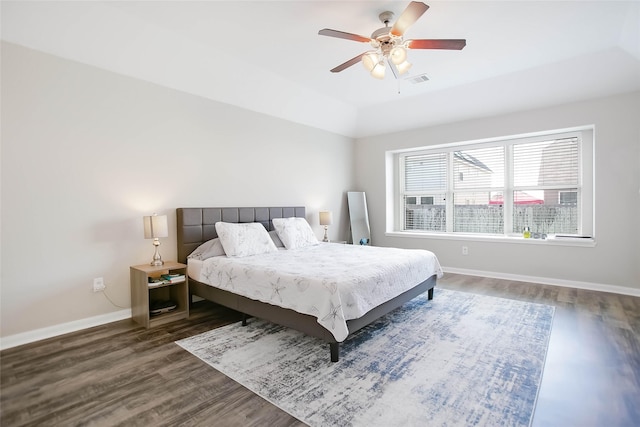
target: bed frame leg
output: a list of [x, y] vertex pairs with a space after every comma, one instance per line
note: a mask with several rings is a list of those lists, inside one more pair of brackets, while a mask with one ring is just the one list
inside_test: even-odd
[[428, 290], [428, 300], [432, 300], [433, 298], [434, 292], [434, 288], [432, 288]]
[[338, 362], [339, 358], [339, 343], [337, 342], [331, 342], [329, 343], [330, 349], [331, 362]]
[[248, 317], [247, 315], [243, 313], [242, 316], [242, 326], [247, 326], [247, 321]]

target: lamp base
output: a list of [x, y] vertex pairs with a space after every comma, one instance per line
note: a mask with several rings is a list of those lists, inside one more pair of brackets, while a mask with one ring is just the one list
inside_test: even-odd
[[149, 264], [152, 266], [160, 266], [164, 265], [164, 261], [161, 258], [158, 248], [160, 244], [159, 240], [156, 238], [153, 243], [155, 247], [155, 252], [153, 257], [153, 261]]
[[325, 225], [324, 227], [324, 231], [323, 242], [329, 242], [328, 233], [328, 226]]

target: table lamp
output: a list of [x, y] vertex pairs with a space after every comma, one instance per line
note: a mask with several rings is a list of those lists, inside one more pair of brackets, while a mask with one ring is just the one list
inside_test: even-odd
[[144, 230], [144, 235], [145, 239], [154, 239], [153, 244], [155, 248], [153, 259], [150, 265], [155, 266], [162, 266], [164, 263], [161, 258], [158, 247], [160, 246], [159, 238], [168, 237], [167, 215], [158, 215], [154, 213], [152, 216], [143, 216]]
[[329, 242], [328, 235], [328, 226], [332, 224], [332, 212], [328, 211], [322, 211], [320, 212], [319, 213], [319, 219], [320, 225], [324, 226], [324, 233], [323, 242]]

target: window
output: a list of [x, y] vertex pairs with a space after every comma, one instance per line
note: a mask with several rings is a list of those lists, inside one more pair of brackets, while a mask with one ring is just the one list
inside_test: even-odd
[[578, 197], [577, 199], [578, 193], [575, 191], [559, 191], [558, 195], [559, 199], [559, 203], [562, 205], [577, 205]]
[[520, 235], [526, 226], [534, 233], [591, 235], [593, 229], [592, 166], [593, 129], [550, 134], [524, 138], [513, 138], [419, 149], [392, 154], [396, 171], [396, 196], [392, 198], [398, 213], [394, 228], [400, 231], [474, 234], [485, 235]]

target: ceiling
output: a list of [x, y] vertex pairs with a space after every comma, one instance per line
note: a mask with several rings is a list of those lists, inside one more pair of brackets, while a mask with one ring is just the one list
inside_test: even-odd
[[413, 65], [408, 76], [427, 74], [429, 81], [415, 85], [403, 79], [395, 80], [389, 71], [384, 81], [373, 79], [359, 63], [335, 75], [328, 70], [371, 48], [368, 44], [317, 35], [320, 29], [329, 28], [368, 36], [382, 25], [377, 16], [386, 9], [399, 16], [409, 1], [166, 1], [108, 2], [1, 1], [2, 39], [10, 42], [150, 82], [351, 137], [356, 138], [632, 91], [640, 89], [640, 1], [425, 1], [431, 8], [405, 33], [405, 38], [465, 38], [468, 45], [461, 51], [409, 50], [409, 60]]

